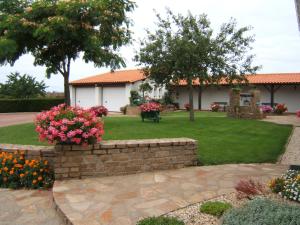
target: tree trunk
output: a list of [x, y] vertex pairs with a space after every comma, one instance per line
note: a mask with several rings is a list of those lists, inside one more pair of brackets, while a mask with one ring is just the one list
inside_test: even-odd
[[195, 120], [194, 113], [193, 98], [193, 89], [192, 80], [188, 80], [189, 97], [189, 102], [190, 108], [189, 113], [190, 117], [190, 121], [194, 121]]
[[69, 81], [69, 72], [70, 74], [69, 69], [67, 72], [63, 74], [64, 80], [64, 90], [65, 104], [68, 106], [70, 106], [71, 101], [70, 98]]

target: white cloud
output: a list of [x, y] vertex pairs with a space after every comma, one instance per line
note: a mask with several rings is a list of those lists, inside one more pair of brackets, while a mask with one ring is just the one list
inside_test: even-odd
[[[252, 26], [256, 41], [254, 44], [254, 52], [257, 56], [255, 63], [264, 66], [260, 72], [296, 72], [300, 71], [299, 65], [300, 51], [300, 36], [297, 23], [295, 7], [293, 0], [246, 0], [222, 0], [154, 0], [150, 1], [142, 0], [136, 0], [138, 7], [130, 16], [135, 24], [132, 28], [135, 40], [145, 37], [145, 28], [154, 29], [156, 20], [153, 9], [164, 15], [166, 6], [176, 13], [186, 13], [190, 11], [194, 14], [207, 14], [212, 23], [213, 28], [217, 31], [222, 23], [228, 21], [231, 17], [236, 18], [239, 26]], [[44, 78], [44, 67], [33, 67], [33, 60], [31, 56], [23, 56], [15, 63], [14, 67], [6, 66], [0, 68], [0, 82], [5, 81], [5, 77], [8, 73], [17, 71], [23, 73], [27, 73], [36, 76], [39, 80]], [[86, 64], [79, 59], [72, 65], [71, 72], [71, 80], [100, 73], [109, 70], [108, 68], [94, 68], [93, 64]], [[134, 49], [138, 49], [138, 44], [136, 41], [133, 45], [122, 48], [121, 52], [125, 59], [128, 68], [133, 68], [137, 65], [132, 60], [134, 53]], [[50, 90], [63, 91], [63, 80], [61, 75], [54, 75], [46, 82]]]

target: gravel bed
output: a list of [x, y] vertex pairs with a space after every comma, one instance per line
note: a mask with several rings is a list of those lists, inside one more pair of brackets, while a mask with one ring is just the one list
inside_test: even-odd
[[175, 217], [181, 220], [186, 224], [184, 225], [216, 225], [220, 224], [218, 218], [204, 213], [201, 213], [199, 209], [202, 204], [208, 201], [217, 201], [226, 202], [231, 204], [235, 207], [238, 207], [246, 201], [244, 200], [238, 200], [235, 193], [231, 193], [231, 194], [222, 195], [212, 199], [191, 205], [181, 209], [166, 214], [166, 216]]

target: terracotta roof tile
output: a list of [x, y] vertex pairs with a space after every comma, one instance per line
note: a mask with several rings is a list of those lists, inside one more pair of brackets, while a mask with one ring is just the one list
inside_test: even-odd
[[[70, 82], [70, 84], [75, 85], [100, 84], [117, 83], [132, 83], [141, 80], [146, 79], [142, 71], [138, 69], [132, 70], [123, 70], [101, 74], [77, 80]], [[274, 73], [270, 74], [264, 74], [246, 75], [247, 78], [250, 84], [291, 84], [300, 83], [300, 73]], [[183, 86], [186, 85], [186, 81], [180, 81], [179, 84]], [[195, 80], [193, 85], [198, 85], [199, 81]], [[226, 85], [226, 82], [222, 82], [220, 83]]]
[[[269, 74], [262, 74], [246, 75], [247, 78], [250, 84], [300, 84], [300, 73], [271, 73]], [[186, 85], [186, 81], [181, 81], [180, 80], [179, 85], [184, 86]], [[199, 85], [199, 80], [196, 80], [192, 83], [195, 85]], [[225, 85], [228, 84], [224, 81], [221, 81], [221, 84]]]
[[74, 85], [78, 85], [97, 84], [118, 83], [132, 83], [141, 80], [145, 79], [145, 78], [142, 71], [137, 69], [133, 70], [123, 70], [111, 72], [106, 73], [88, 77], [70, 82], [70, 84]]

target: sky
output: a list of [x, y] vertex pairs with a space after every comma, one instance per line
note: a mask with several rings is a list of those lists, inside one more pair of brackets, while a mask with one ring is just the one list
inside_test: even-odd
[[[300, 33], [298, 27], [294, 0], [183, 0], [136, 0], [137, 7], [134, 11], [128, 15], [132, 20], [133, 44], [128, 46], [122, 47], [120, 51], [125, 60], [127, 67], [122, 69], [131, 69], [137, 67], [136, 62], [132, 61], [135, 51], [139, 49], [138, 41], [146, 36], [145, 29], [155, 30], [155, 25], [156, 19], [154, 10], [162, 15], [166, 13], [166, 7], [175, 13], [187, 14], [189, 10], [193, 15], [207, 14], [213, 28], [217, 33], [221, 24], [229, 21], [230, 18], [236, 18], [239, 27], [244, 26], [249, 26], [253, 27], [251, 34], [255, 35], [255, 42], [253, 45], [253, 52], [256, 56], [254, 65], [261, 65], [262, 69], [258, 73], [296, 72], [300, 72]], [[34, 76], [38, 80], [44, 80], [48, 87], [47, 91], [63, 91], [63, 79], [61, 75], [54, 75], [49, 79], [45, 78], [45, 67], [33, 67], [33, 57], [29, 55], [24, 55], [12, 67], [8, 65], [0, 67], [0, 83], [6, 82], [6, 76], [12, 72], [16, 72], [25, 73]], [[86, 64], [80, 58], [72, 63], [70, 80], [74, 80], [109, 71], [109, 68], [96, 68], [92, 63]]]

